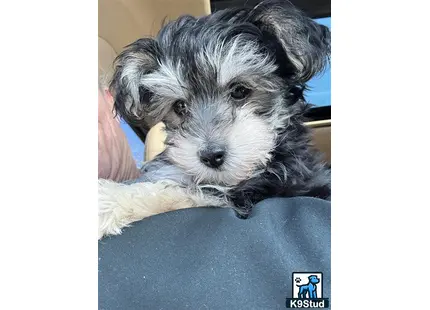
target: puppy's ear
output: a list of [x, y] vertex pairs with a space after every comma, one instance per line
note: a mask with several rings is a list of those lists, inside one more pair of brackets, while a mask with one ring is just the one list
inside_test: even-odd
[[159, 49], [157, 43], [153, 39], [146, 38], [140, 39], [125, 47], [125, 50], [114, 60], [114, 73], [109, 87], [110, 91], [114, 97], [114, 108], [116, 112], [120, 114], [123, 118], [129, 122], [142, 125], [145, 115], [145, 109], [150, 103], [151, 93], [142, 86], [141, 81], [143, 76], [155, 70], [158, 65]]
[[293, 6], [288, 0], [270, 0], [264, 1], [258, 5], [250, 12], [249, 17], [250, 21], [260, 29], [267, 40], [272, 42], [272, 49], [275, 44], [275, 47], [278, 61], [283, 62], [288, 64], [280, 64], [288, 67], [290, 77], [297, 82], [301, 83], [305, 83], [318, 73], [323, 71], [329, 60], [330, 56], [330, 30], [326, 27], [315, 22]]

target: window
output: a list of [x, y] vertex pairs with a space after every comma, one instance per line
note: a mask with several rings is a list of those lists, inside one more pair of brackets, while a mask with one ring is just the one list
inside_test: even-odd
[[130, 147], [132, 155], [135, 161], [138, 168], [140, 169], [143, 163], [144, 157], [144, 145], [143, 141], [142, 141], [128, 124], [121, 118], [120, 123], [121, 127], [125, 134], [127, 138], [128, 143]]
[[[305, 97], [307, 101], [317, 107], [331, 106], [331, 69], [329, 64], [325, 71], [317, 76], [310, 80], [308, 84], [309, 90], [305, 93]], [[315, 19], [317, 22], [330, 28], [331, 30], [331, 16], [326, 18]]]

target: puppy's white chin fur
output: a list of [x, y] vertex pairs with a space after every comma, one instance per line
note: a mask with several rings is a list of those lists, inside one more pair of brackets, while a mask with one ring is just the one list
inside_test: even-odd
[[203, 206], [218, 206], [222, 207], [227, 206], [225, 201], [212, 197], [204, 196], [200, 191], [192, 191], [186, 188], [180, 187], [177, 183], [170, 181], [161, 181], [154, 183], [145, 182], [128, 185], [118, 183], [108, 180], [98, 179], [98, 189], [99, 225], [98, 238], [100, 239], [108, 235], [116, 235], [121, 234], [122, 228], [130, 226], [131, 223], [156, 214], [182, 209]]

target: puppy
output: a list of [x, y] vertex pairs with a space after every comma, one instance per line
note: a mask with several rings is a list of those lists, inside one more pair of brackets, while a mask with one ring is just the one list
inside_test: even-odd
[[120, 233], [122, 228], [149, 215], [177, 209], [201, 206], [213, 206], [232, 207], [240, 217], [246, 218], [256, 203], [270, 197], [308, 196], [331, 199], [330, 171], [311, 143], [310, 132], [304, 124], [304, 114], [308, 108], [303, 96], [306, 84], [312, 77], [324, 70], [330, 55], [330, 33], [328, 28], [316, 23], [286, 1], [272, 0], [263, 2], [252, 8], [227, 9], [199, 18], [184, 16], [164, 26], [155, 39], [143, 38], [126, 47], [116, 60], [114, 73], [110, 88], [115, 98], [115, 110], [128, 122], [145, 126], [149, 128], [160, 121], [164, 122], [167, 136], [165, 151], [143, 167], [141, 182], [127, 186], [99, 179], [99, 236]]

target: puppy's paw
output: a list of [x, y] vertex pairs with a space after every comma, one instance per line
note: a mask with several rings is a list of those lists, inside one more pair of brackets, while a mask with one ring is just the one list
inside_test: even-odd
[[105, 229], [101, 229], [99, 226], [98, 236], [98, 240], [102, 240], [104, 238], [108, 236], [120, 235], [122, 233], [122, 229], [118, 228], [114, 230]]
[[117, 217], [114, 211], [115, 211], [113, 206], [106, 203], [106, 201], [99, 201], [99, 211], [98, 218], [99, 216], [98, 235], [99, 240], [106, 236], [111, 235], [117, 235], [121, 234], [122, 230], [122, 226], [118, 222]]
[[122, 233], [122, 228], [126, 226], [120, 220], [120, 214], [117, 213], [121, 211], [118, 207], [118, 203], [115, 197], [116, 189], [123, 185], [111, 181], [99, 179], [98, 190], [98, 217], [99, 221], [98, 226], [98, 238], [99, 240], [108, 235], [117, 235]]

